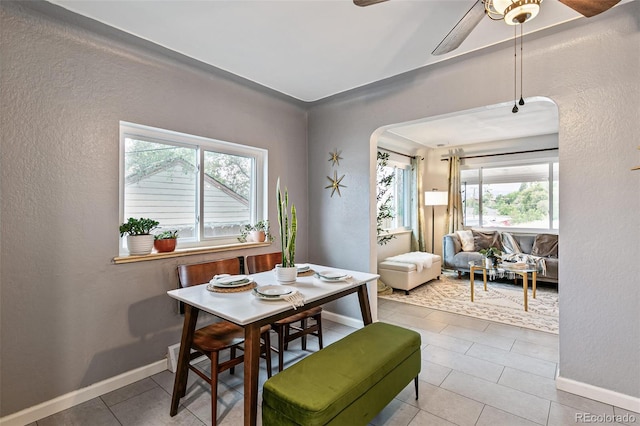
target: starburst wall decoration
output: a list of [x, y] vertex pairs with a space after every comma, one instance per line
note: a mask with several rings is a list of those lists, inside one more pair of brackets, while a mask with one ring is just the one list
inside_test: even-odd
[[339, 165], [339, 160], [343, 159], [340, 157], [341, 151], [339, 151], [336, 149], [332, 152], [329, 153], [330, 157], [328, 161], [332, 162], [332, 166]]
[[327, 176], [327, 179], [332, 183], [324, 188], [327, 189], [332, 189], [331, 193], [331, 197], [333, 196], [336, 191], [337, 191], [338, 195], [341, 196], [340, 189], [340, 187], [345, 187], [347, 186], [341, 184], [342, 179], [346, 176], [342, 175], [339, 179], [337, 176], [337, 171], [334, 170], [334, 177]]

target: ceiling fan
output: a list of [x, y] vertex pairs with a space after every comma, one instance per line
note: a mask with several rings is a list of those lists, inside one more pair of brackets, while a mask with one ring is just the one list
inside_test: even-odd
[[[539, 11], [541, 0], [476, 0], [472, 7], [468, 11], [438, 45], [431, 54], [436, 55], [441, 55], [457, 49], [482, 19], [486, 15], [493, 20], [500, 20], [504, 19], [507, 24], [512, 25], [521, 24], [535, 17]], [[592, 17], [605, 11], [617, 4], [621, 0], [558, 0], [562, 3], [586, 17]], [[388, 0], [353, 0], [356, 5], [364, 7], [383, 2]]]

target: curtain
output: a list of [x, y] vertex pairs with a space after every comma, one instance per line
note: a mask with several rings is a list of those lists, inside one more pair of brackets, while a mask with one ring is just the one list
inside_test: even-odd
[[463, 228], [463, 215], [460, 176], [460, 158], [454, 155], [449, 157], [448, 191], [447, 220], [445, 233], [452, 233]]
[[423, 158], [419, 156], [416, 156], [411, 159], [411, 166], [412, 174], [411, 179], [412, 189], [412, 210], [415, 214], [412, 214], [412, 251], [426, 251], [425, 240], [424, 196], [423, 193], [422, 164]]

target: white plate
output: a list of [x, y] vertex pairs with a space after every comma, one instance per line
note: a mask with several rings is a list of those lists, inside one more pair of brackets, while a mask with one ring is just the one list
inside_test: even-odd
[[279, 285], [265, 285], [263, 286], [256, 287], [256, 292], [264, 296], [271, 297], [281, 296], [293, 293], [294, 290], [290, 288], [286, 288]]
[[[283, 297], [291, 295], [297, 292], [298, 291], [294, 289], [290, 292], [289, 293], [270, 296], [264, 295], [258, 292], [256, 287], [252, 291], [252, 293], [257, 299], [267, 301], [282, 301]], [[277, 287], [275, 286], [262, 286], [263, 288], [266, 287]]]
[[219, 276], [215, 278], [210, 281], [210, 285], [215, 287], [226, 288], [231, 288], [243, 286], [247, 285], [253, 282], [247, 275], [231, 275], [227, 276]]
[[321, 279], [328, 281], [340, 281], [345, 279], [348, 278], [348, 275], [344, 273], [335, 271], [325, 270], [326, 271], [321, 271], [317, 273], [318, 277]]

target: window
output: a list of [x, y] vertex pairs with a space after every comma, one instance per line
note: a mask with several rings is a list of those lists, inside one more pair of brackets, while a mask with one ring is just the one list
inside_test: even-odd
[[[266, 206], [266, 169], [267, 151], [251, 147], [139, 125], [121, 122], [121, 196], [120, 209], [121, 223], [130, 217], [148, 217], [160, 222], [159, 230], [176, 229], [179, 233], [178, 243], [180, 247], [214, 246], [236, 242], [242, 226], [265, 218]], [[121, 253], [126, 252], [121, 244]]]
[[[391, 215], [383, 220], [381, 225], [384, 230], [391, 230], [401, 228], [410, 227], [410, 207], [411, 199], [410, 195], [411, 173], [411, 165], [407, 162], [397, 161], [387, 159], [384, 166], [379, 160], [379, 166], [377, 171], [378, 193], [380, 198], [378, 201], [378, 211], [385, 206], [390, 208]], [[390, 177], [390, 183], [387, 187], [381, 182], [385, 182], [385, 177]]]
[[559, 198], [558, 177], [559, 166], [557, 161], [548, 162], [524, 165], [480, 167], [461, 170], [461, 190], [464, 214], [464, 225], [468, 227], [515, 228], [525, 230], [559, 230], [558, 202]]

